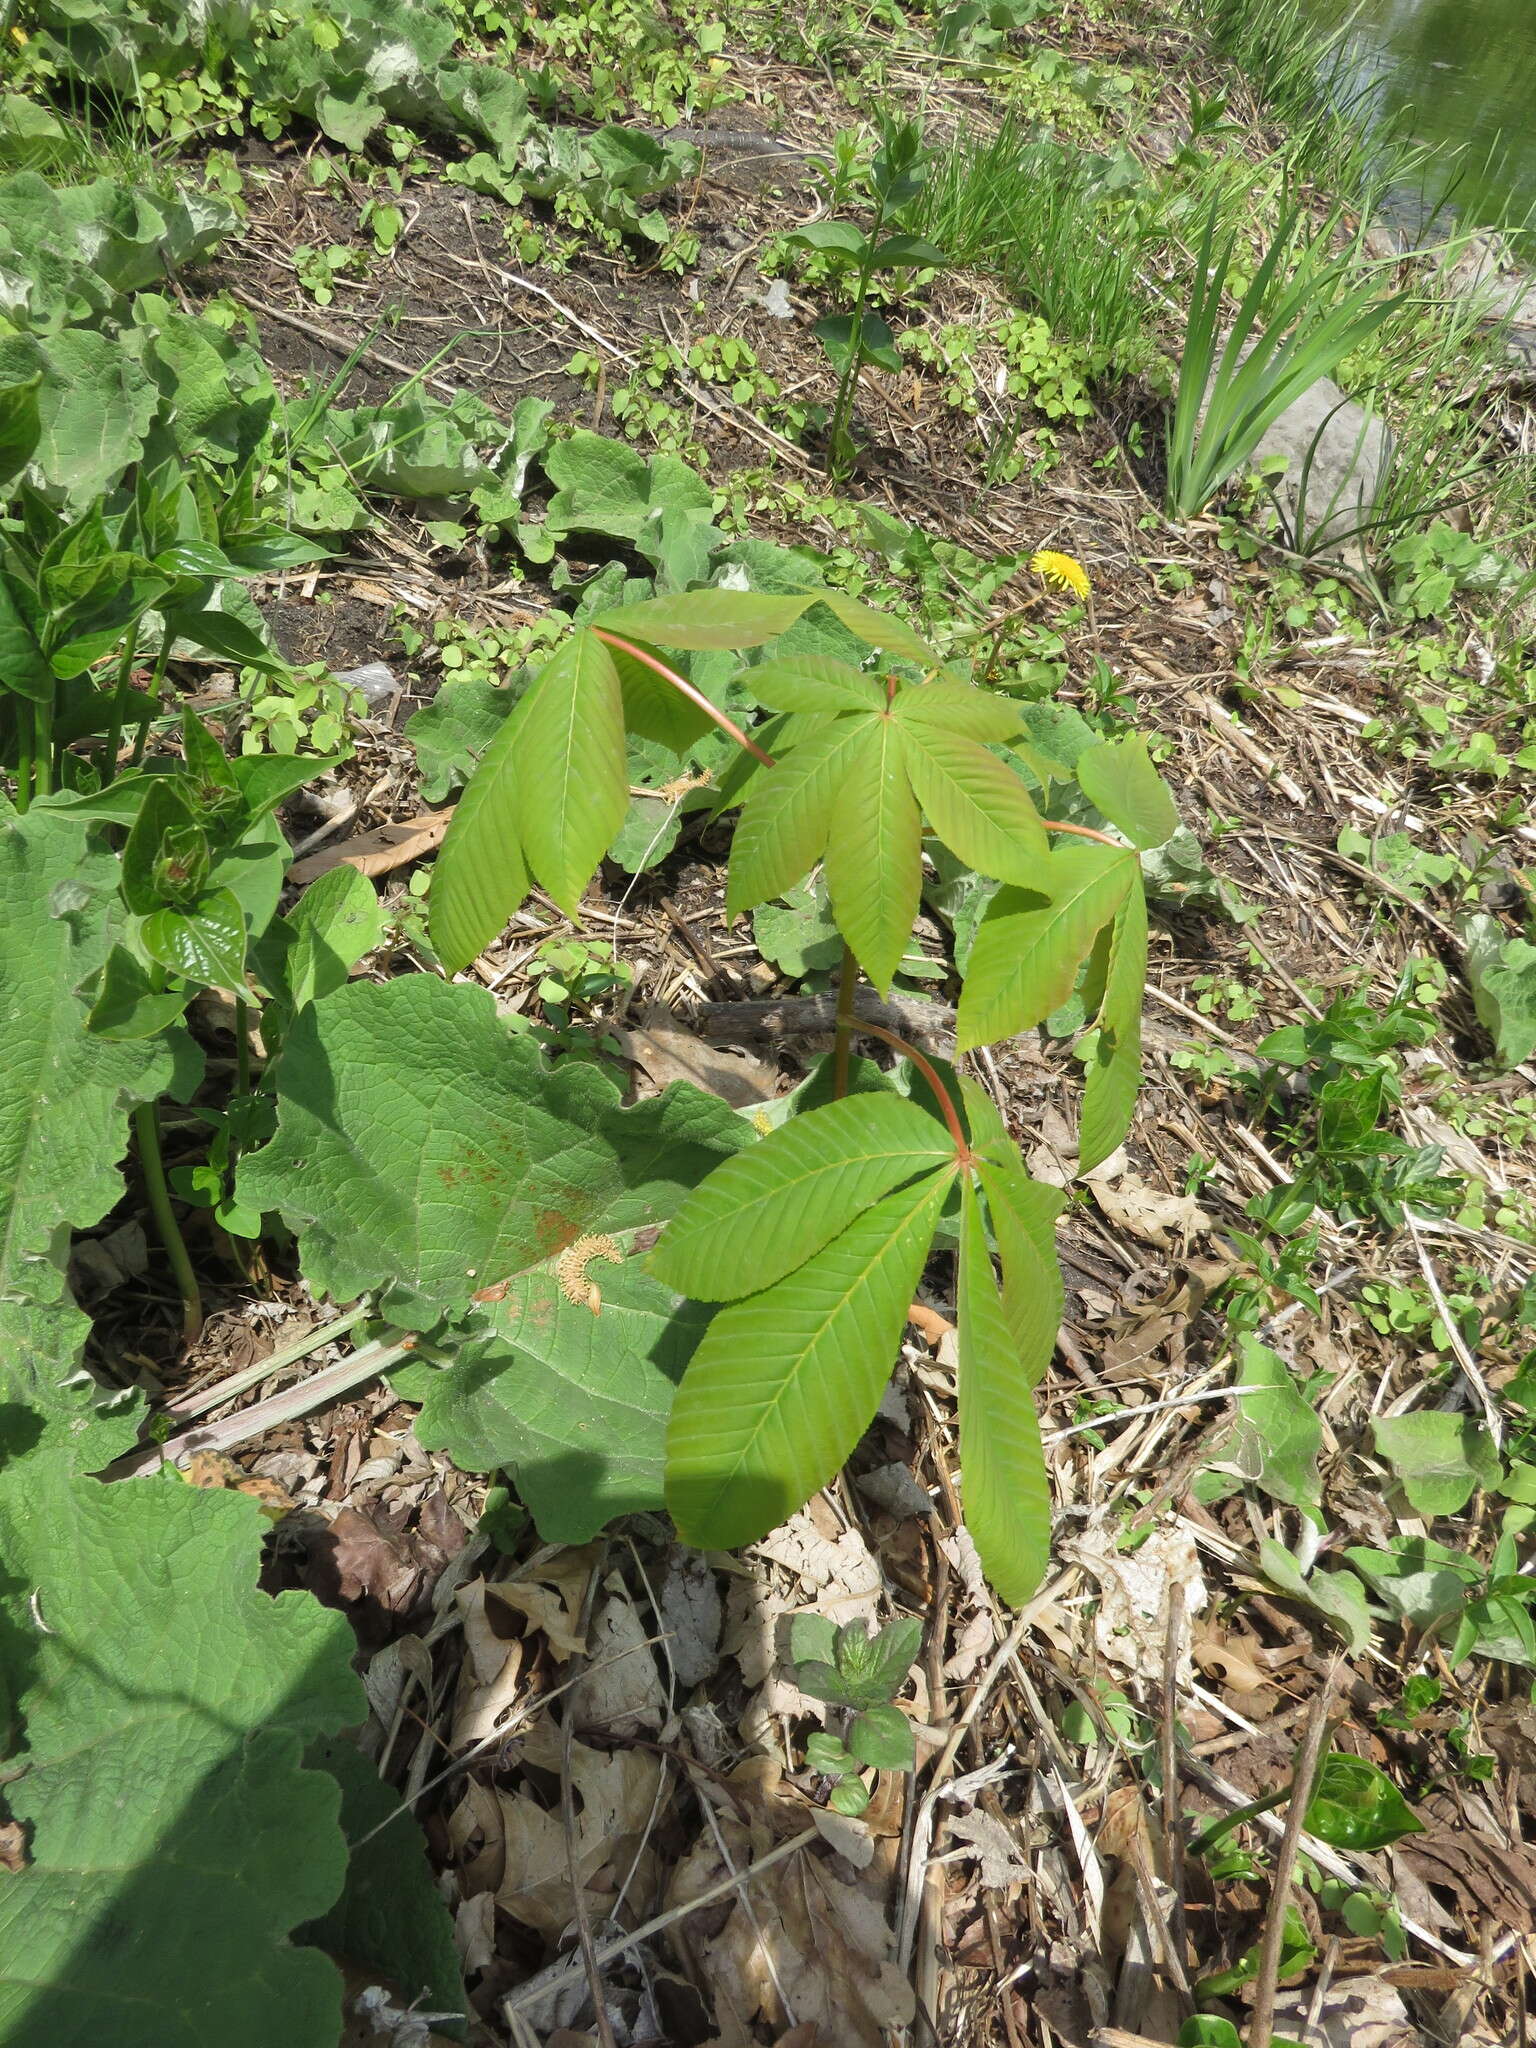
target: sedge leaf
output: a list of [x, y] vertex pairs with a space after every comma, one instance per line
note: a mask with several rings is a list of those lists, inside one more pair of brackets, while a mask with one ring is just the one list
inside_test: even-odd
[[1101, 927], [1113, 917], [1133, 880], [1135, 854], [1086, 841], [1054, 851], [1043, 866], [1040, 885], [1027, 889], [1005, 884], [990, 902], [976, 934], [960, 1005], [957, 1032], [963, 1050], [1029, 1029], [1064, 1003]]
[[667, 1440], [667, 1502], [684, 1541], [705, 1548], [730, 1548], [755, 1540], [792, 1514], [839, 1470], [873, 1415], [890, 1372], [906, 1314], [952, 1175], [941, 1169], [873, 1204], [803, 1266], [766, 1290], [719, 1311], [694, 1355], [674, 1405]]
[[921, 887], [921, 817], [906, 771], [901, 729], [887, 716], [859, 722], [859, 731], [845, 758], [846, 780], [836, 794], [826, 852], [826, 880], [836, 922], [859, 962], [880, 991], [888, 989], [909, 942], [918, 909]]
[[792, 1118], [760, 1143], [727, 1159], [685, 1200], [651, 1259], [652, 1271], [678, 1291], [699, 1300], [732, 1300], [761, 1290], [793, 1271], [843, 1230], [850, 1218], [913, 1176], [933, 1169], [954, 1151], [945, 1129], [908, 1099], [889, 1095], [859, 1094]]
[[1087, 1173], [1113, 1153], [1129, 1129], [1141, 1076], [1141, 1025], [1148, 952], [1148, 928], [1145, 896], [1139, 869], [1133, 866], [1126, 895], [1115, 916], [1093, 1051], [1088, 1064], [1079, 1135], [1079, 1171]]
[[502, 930], [529, 892], [530, 880], [521, 845], [518, 819], [517, 768], [527, 696], [513, 707], [488, 745], [458, 804], [435, 863], [429, 905], [429, 937], [445, 969], [452, 974], [469, 965]]
[[968, 1178], [961, 1185], [961, 1225], [958, 1270], [958, 1373], [963, 1501], [966, 1525], [992, 1585], [1009, 1605], [1022, 1605], [1040, 1584], [1050, 1552], [1051, 1507], [1039, 1423], [1030, 1386], [995, 1279], [978, 1197]]
[[755, 778], [735, 830], [731, 849], [726, 908], [730, 915], [788, 893], [821, 858], [827, 846], [836, 805], [859, 754], [870, 721], [855, 714], [814, 730], [771, 769]]
[[520, 705], [519, 744], [513, 771], [517, 798], [519, 837], [530, 870], [568, 917], [577, 918], [580, 899], [623, 820], [628, 802], [623, 706], [619, 677], [607, 647], [594, 634], [576, 628], [541, 672]]
[[1074, 770], [1083, 792], [1105, 818], [1119, 828], [1136, 847], [1147, 851], [1162, 846], [1179, 827], [1179, 815], [1170, 792], [1151, 761], [1146, 738], [1142, 733], [1131, 733], [1086, 748], [1077, 758]]
[[1049, 859], [1048, 840], [1040, 818], [1020, 779], [1001, 760], [976, 741], [930, 722], [900, 727], [907, 772], [924, 814], [945, 846], [976, 871], [1002, 881], [1029, 886]]

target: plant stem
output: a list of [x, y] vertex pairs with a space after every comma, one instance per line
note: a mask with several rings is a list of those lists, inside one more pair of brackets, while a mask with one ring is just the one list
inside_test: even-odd
[[1276, 1791], [1215, 1819], [1189, 1843], [1188, 1854], [1194, 1857], [1203, 1857], [1239, 1828], [1264, 1813], [1280, 1807], [1292, 1796], [1293, 1784], [1288, 1782]]
[[139, 714], [137, 735], [130, 766], [138, 766], [143, 758], [149, 728], [158, 705], [171, 649], [172, 637], [168, 629], [164, 635], [161, 648], [157, 656], [143, 710]]
[[114, 780], [122, 736], [133, 694], [131, 681], [135, 650], [135, 637], [130, 633], [121, 655], [113, 699], [111, 717], [102, 769], [104, 787]]
[[161, 1151], [157, 1104], [151, 1102], [139, 1105], [133, 1112], [133, 1121], [149, 1203], [159, 1235], [171, 1263], [183, 1309], [183, 1332], [186, 1343], [193, 1343], [202, 1330], [203, 1312], [199, 1288], [172, 1205]]
[[873, 269], [874, 254], [883, 226], [886, 208], [885, 194], [877, 195], [872, 227], [868, 236], [855, 287], [850, 342], [838, 383], [828, 441], [828, 473], [835, 481], [844, 474], [840, 452], [845, 435], [858, 375], [863, 359], [863, 328], [865, 301]]
[[848, 1092], [851, 1041], [854, 1018], [854, 998], [859, 972], [857, 959], [850, 947], [844, 943], [838, 991], [834, 1047], [833, 1100], [842, 1099]]
[[960, 1166], [968, 1166], [974, 1158], [954, 1101], [931, 1062], [912, 1045], [884, 1027], [867, 1019], [857, 1019], [856, 1028], [859, 1033], [875, 1036], [907, 1057], [922, 1075], [934, 1093], [956, 1147], [957, 1159]]
[[53, 698], [51, 692], [48, 697], [38, 700], [34, 706], [34, 794], [40, 797], [51, 793], [53, 785], [53, 748], [52, 731], [54, 711]]
[[659, 675], [699, 708], [719, 727], [763, 765], [771, 768], [776, 765], [774, 759], [755, 744], [739, 726], [713, 704], [710, 699], [674, 670], [644, 649], [606, 630], [593, 627], [589, 629], [605, 643], [626, 653]]
[[1064, 822], [1041, 819], [1045, 831], [1069, 834], [1108, 846], [1118, 851], [1129, 851], [1121, 842], [1094, 829]]
[[243, 1095], [250, 1091], [249, 1005], [245, 1001], [237, 999], [234, 1008], [234, 1030], [236, 1049], [236, 1092]]
[[18, 705], [17, 720], [18, 755], [16, 773], [16, 807], [19, 813], [25, 813], [29, 807], [33, 791], [33, 779], [35, 723], [25, 702]]

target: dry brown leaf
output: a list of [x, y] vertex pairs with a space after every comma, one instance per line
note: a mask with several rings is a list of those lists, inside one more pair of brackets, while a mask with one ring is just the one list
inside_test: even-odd
[[466, 1976], [487, 1970], [492, 1964], [495, 1953], [495, 1900], [492, 1892], [487, 1890], [462, 1900], [456, 1910], [454, 1934], [462, 1971]]
[[1207, 1604], [1207, 1593], [1192, 1536], [1176, 1523], [1163, 1524], [1132, 1553], [1117, 1550], [1115, 1531], [1106, 1526], [1088, 1530], [1079, 1541], [1063, 1546], [1063, 1556], [1083, 1566], [1100, 1584], [1101, 1595], [1093, 1629], [1100, 1654], [1152, 1682], [1160, 1681], [1168, 1637], [1170, 1589], [1176, 1582], [1184, 1587], [1184, 1620], [1177, 1654], [1180, 1684], [1188, 1684], [1191, 1671], [1191, 1623]]
[[1394, 1868], [1404, 1866], [1426, 1887], [1447, 1887], [1455, 1893], [1459, 1909], [1454, 1917], [1468, 1946], [1476, 1947], [1479, 1929], [1490, 1926], [1495, 1934], [1531, 1932], [1536, 1915], [1536, 1860], [1523, 1848], [1508, 1848], [1466, 1827], [1453, 1828], [1441, 1826], [1396, 1844], [1391, 1852]]
[[1184, 1249], [1190, 1238], [1212, 1228], [1213, 1220], [1191, 1195], [1174, 1195], [1150, 1187], [1133, 1176], [1125, 1179], [1117, 1186], [1095, 1176], [1088, 1182], [1100, 1211], [1111, 1224], [1162, 1250]]
[[449, 1746], [457, 1754], [489, 1736], [517, 1701], [524, 1653], [523, 1642], [498, 1631], [487, 1611], [488, 1586], [481, 1578], [459, 1588], [455, 1596], [462, 1624], [466, 1652], [460, 1668]]
[[574, 1917], [571, 1870], [588, 1893], [589, 1910], [601, 1914], [604, 1903], [590, 1888], [606, 1866], [612, 1865], [613, 1889], [627, 1877], [640, 1837], [649, 1825], [661, 1781], [662, 1761], [650, 1753], [630, 1749], [603, 1753], [575, 1741], [570, 1746], [570, 1768], [576, 1808], [574, 1838], [569, 1855], [561, 1812], [540, 1806], [528, 1793], [498, 1794], [506, 1845], [506, 1873], [495, 1897], [504, 1911], [557, 1942]]
[[692, 1688], [712, 1676], [719, 1667], [723, 1611], [717, 1578], [703, 1557], [677, 1546], [669, 1552], [658, 1595], [661, 1621], [668, 1634], [666, 1649], [679, 1686]]
[[472, 1777], [466, 1780], [461, 1797], [448, 1814], [447, 1828], [449, 1844], [461, 1891], [468, 1897], [496, 1891], [505, 1876], [506, 1852], [502, 1809], [495, 1789]]
[[616, 1572], [608, 1578], [593, 1615], [589, 1639], [589, 1666], [574, 1692], [577, 1725], [612, 1735], [655, 1734], [661, 1727], [667, 1714], [667, 1700], [646, 1629], [622, 1580]]
[[1275, 2033], [1319, 2044], [1319, 2048], [1427, 2048], [1427, 2039], [1411, 2022], [1398, 1990], [1378, 1976], [1335, 1978], [1314, 2021], [1311, 2017], [1314, 1987], [1307, 1983], [1281, 1991], [1275, 2005]]
[[290, 883], [302, 887], [344, 863], [368, 877], [387, 874], [437, 849], [445, 836], [453, 814], [453, 807], [390, 823], [320, 849], [291, 865], [286, 874]]
[[674, 1081], [684, 1081], [716, 1095], [734, 1107], [750, 1106], [770, 1099], [776, 1094], [780, 1077], [777, 1065], [707, 1042], [678, 1019], [664, 1004], [651, 1004], [638, 1028], [614, 1032], [626, 1057], [643, 1070], [659, 1093]]
[[586, 1650], [587, 1638], [578, 1628], [588, 1584], [599, 1557], [599, 1545], [590, 1545], [580, 1548], [562, 1550], [523, 1577], [493, 1585], [491, 1597], [526, 1617], [531, 1627], [543, 1633], [554, 1656], [561, 1661]]

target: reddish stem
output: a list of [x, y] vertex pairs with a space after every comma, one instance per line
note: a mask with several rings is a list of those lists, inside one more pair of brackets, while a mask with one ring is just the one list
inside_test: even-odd
[[1069, 823], [1042, 819], [1041, 823], [1046, 831], [1069, 834], [1111, 847], [1117, 851], [1128, 851], [1120, 842], [1096, 830]]
[[886, 1028], [867, 1019], [858, 1018], [853, 1027], [856, 1034], [870, 1034], [882, 1040], [907, 1057], [922, 1075], [933, 1091], [955, 1144], [958, 1163], [967, 1168], [973, 1161], [973, 1156], [956, 1107], [946, 1087], [932, 1064], [913, 1046]]
[[713, 704], [711, 700], [683, 677], [659, 659], [642, 648], [606, 630], [593, 627], [589, 629], [603, 642], [626, 653], [659, 675], [699, 708], [719, 727], [763, 765], [770, 768], [776, 765], [774, 759], [755, 744], [739, 726]]

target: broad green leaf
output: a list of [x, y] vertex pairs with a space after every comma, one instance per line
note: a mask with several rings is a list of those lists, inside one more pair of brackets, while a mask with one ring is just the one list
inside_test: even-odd
[[790, 1627], [790, 1657], [796, 1663], [819, 1662], [835, 1666], [837, 1627], [830, 1619], [815, 1613], [802, 1613], [792, 1616]]
[[1344, 1550], [1345, 1559], [1396, 1617], [1422, 1632], [1460, 1613], [1487, 1575], [1483, 1566], [1469, 1555], [1425, 1538], [1400, 1538], [1387, 1551], [1351, 1546]]
[[9, 579], [0, 574], [0, 689], [36, 702], [52, 703], [56, 684], [54, 673], [11, 588]]
[[1503, 1470], [1497, 1451], [1481, 1421], [1473, 1417], [1437, 1411], [1420, 1411], [1392, 1417], [1377, 1417], [1372, 1424], [1376, 1449], [1389, 1462], [1412, 1508], [1427, 1518], [1459, 1514], [1478, 1489], [1494, 1486]]
[[888, 1770], [911, 1771], [915, 1764], [915, 1738], [911, 1721], [893, 1704], [877, 1704], [855, 1715], [848, 1730], [847, 1745], [852, 1755], [861, 1765]]
[[366, 1700], [350, 1665], [354, 1642], [343, 1619], [297, 1591], [270, 1598], [256, 1583], [268, 1524], [256, 1503], [232, 1491], [201, 1491], [172, 1475], [108, 1485], [70, 1473], [65, 1458], [38, 1453], [18, 1456], [0, 1474], [0, 1600], [9, 1641], [22, 1651], [8, 1672], [25, 1738], [25, 1766], [6, 1788], [7, 1807], [27, 1832], [27, 1866], [0, 1884], [0, 2036], [19, 2042], [110, 2040], [116, 2048], [271, 2048], [333, 2048], [341, 2027], [341, 1974], [328, 1958], [290, 1946], [291, 1929], [330, 1908], [347, 1865], [334, 1779], [301, 1765], [308, 1743], [363, 1718]]
[[506, 1469], [546, 1542], [585, 1543], [616, 1517], [661, 1507], [666, 1423], [678, 1382], [708, 1320], [709, 1310], [682, 1302], [631, 1257], [614, 1266], [599, 1257], [587, 1270], [602, 1292], [600, 1314], [570, 1302], [551, 1273], [535, 1272], [513, 1281], [503, 1300], [489, 1309], [495, 1334], [467, 1342], [447, 1369], [420, 1365], [394, 1378], [398, 1392], [423, 1403], [414, 1431], [425, 1447], [447, 1451], [459, 1468], [480, 1473]]
[[872, 267], [876, 270], [907, 267], [925, 267], [945, 264], [945, 255], [931, 243], [909, 234], [893, 234], [882, 239], [874, 250]]
[[930, 722], [899, 726], [908, 775], [925, 817], [945, 845], [971, 868], [1002, 881], [1031, 886], [1048, 867], [1049, 851], [1046, 832], [1022, 782], [1001, 760], [976, 741]]
[[608, 650], [620, 680], [625, 727], [631, 732], [681, 755], [711, 727], [710, 717], [626, 648], [612, 647]]
[[92, 1033], [106, 1038], [140, 1040], [156, 1035], [181, 1018], [194, 992], [186, 988], [174, 993], [160, 988], [135, 952], [118, 943], [108, 956], [95, 990], [88, 1025]]
[[1496, 1061], [1504, 1068], [1520, 1066], [1536, 1049], [1536, 946], [1523, 936], [1510, 937], [1498, 919], [1482, 911], [1462, 919], [1466, 975], [1473, 994], [1477, 1018], [1494, 1040]]
[[1079, 1132], [1079, 1172], [1087, 1173], [1111, 1155], [1129, 1130], [1141, 1077], [1142, 1010], [1147, 973], [1148, 935], [1146, 903], [1139, 870], [1133, 865], [1123, 901], [1115, 914], [1095, 1040], [1088, 1064]]
[[245, 980], [246, 924], [240, 904], [230, 889], [218, 888], [204, 894], [190, 913], [162, 907], [145, 917], [139, 929], [139, 939], [149, 956], [189, 980], [227, 991], [243, 1000], [246, 994]]
[[769, 1286], [800, 1265], [842, 1231], [852, 1217], [906, 1181], [954, 1156], [953, 1144], [944, 1128], [910, 1101], [896, 1096], [854, 1095], [791, 1119], [768, 1137], [729, 1158], [687, 1197], [651, 1257], [652, 1270], [679, 1292], [702, 1301], [734, 1300]]
[[764, 1291], [719, 1311], [695, 1354], [673, 1407], [667, 1442], [666, 1499], [684, 1541], [703, 1548], [730, 1548], [756, 1539], [790, 1515], [836, 1474], [869, 1423], [891, 1370], [900, 1334], [952, 1176], [941, 1170], [867, 1208], [805, 1265]]
[[601, 613], [588, 622], [593, 628], [655, 645], [693, 650], [750, 648], [777, 637], [796, 621], [821, 592], [774, 596], [714, 588], [647, 600]]
[[36, 810], [25, 817], [0, 818], [0, 1151], [0, 1294], [56, 1298], [61, 1282], [46, 1256], [57, 1231], [89, 1226], [106, 1214], [123, 1195], [117, 1164], [127, 1148], [127, 1110], [162, 1093], [172, 1081], [173, 1060], [162, 1042], [118, 1043], [90, 1035], [82, 986], [105, 962], [122, 928], [117, 860], [64, 814]]
[[19, 383], [9, 384], [0, 390], [0, 485], [9, 485], [24, 469], [36, 448], [41, 432], [38, 408], [38, 392], [41, 380], [39, 373]]
[[463, 1984], [451, 1916], [439, 1890], [419, 1824], [405, 1808], [399, 1794], [379, 1777], [377, 1765], [344, 1735], [313, 1742], [304, 1759], [307, 1769], [334, 1777], [341, 1791], [340, 1830], [351, 1847], [342, 1894], [326, 1914], [294, 1931], [297, 1945], [316, 1948], [398, 1988], [405, 2002], [442, 2014], [464, 2010]]
[[1029, 1180], [1017, 1158], [1002, 1164], [983, 1156], [977, 1169], [987, 1201], [1001, 1266], [1003, 1303], [1024, 1380], [1031, 1388], [1042, 1380], [1054, 1353], [1063, 1313], [1063, 1283], [1055, 1246], [1055, 1220], [1066, 1198], [1060, 1191]]
[[849, 710], [882, 711], [886, 704], [886, 692], [876, 678], [832, 657], [808, 655], [767, 662], [746, 670], [742, 679], [751, 693], [765, 708], [782, 712], [832, 715]]
[[1364, 1587], [1352, 1572], [1317, 1570], [1305, 1576], [1291, 1552], [1275, 1540], [1266, 1537], [1259, 1545], [1259, 1563], [1266, 1578], [1286, 1596], [1325, 1615], [1353, 1655], [1370, 1647], [1371, 1625]]
[[519, 834], [517, 771], [526, 696], [513, 707], [488, 745], [472, 778], [460, 798], [434, 865], [427, 923], [433, 946], [449, 974], [462, 970], [497, 937], [528, 893], [530, 881]]
[[1152, 763], [1144, 734], [1132, 733], [1089, 747], [1076, 759], [1075, 770], [1081, 788], [1102, 815], [1119, 828], [1136, 847], [1147, 850], [1162, 846], [1180, 826], [1179, 813], [1168, 788]]
[[933, 670], [940, 666], [937, 655], [915, 632], [901, 621], [879, 612], [836, 590], [825, 588], [812, 593], [812, 601], [819, 601], [829, 609], [842, 625], [871, 647]]
[[732, 916], [752, 905], [786, 895], [825, 853], [837, 804], [845, 797], [850, 775], [854, 773], [871, 722], [857, 715], [837, 720], [817, 730], [754, 781], [732, 840], [727, 890], [727, 912]]
[[[67, 1299], [42, 1302], [0, 1294], [0, 1494], [4, 1493], [12, 1463], [28, 1456], [35, 1471], [45, 1459], [57, 1459], [64, 1470], [80, 1473], [97, 1472], [133, 1446], [144, 1408], [144, 1397], [136, 1390], [102, 1385], [81, 1361], [91, 1321]], [[0, 1694], [0, 1728], [9, 1709], [9, 1697]], [[7, 1695], [16, 1675], [13, 1666], [7, 1669]]]
[[286, 963], [288, 994], [295, 1009], [326, 996], [346, 983], [351, 968], [381, 942], [385, 920], [376, 888], [369, 878], [344, 864], [319, 877], [306, 890], [283, 921], [293, 936]]
[[859, 722], [861, 730], [846, 756], [841, 787], [836, 789], [826, 850], [826, 880], [836, 920], [843, 936], [878, 989], [887, 990], [905, 951], [917, 913], [921, 889], [921, 818], [907, 775], [901, 729], [887, 716]]
[[937, 728], [987, 743], [1007, 741], [1019, 733], [1021, 725], [1020, 709], [1004, 699], [972, 686], [939, 679], [898, 692], [892, 712], [904, 724]]
[[1318, 1461], [1322, 1445], [1322, 1425], [1316, 1413], [1299, 1390], [1287, 1362], [1251, 1336], [1239, 1339], [1243, 1366], [1239, 1386], [1246, 1391], [1238, 1406], [1232, 1442], [1224, 1457], [1269, 1496], [1320, 1521], [1321, 1495]]
[[862, 257], [868, 247], [868, 237], [853, 223], [846, 220], [826, 220], [814, 222], [785, 234], [781, 239], [789, 246], [843, 255], [856, 260]]
[[750, 1130], [718, 1099], [679, 1084], [633, 1109], [620, 1109], [618, 1085], [591, 1064], [566, 1061], [551, 1069], [533, 1040], [511, 1033], [486, 990], [414, 974], [384, 984], [356, 981], [298, 1013], [275, 1072], [279, 1123], [272, 1143], [240, 1161], [238, 1198], [244, 1207], [281, 1213], [300, 1234], [303, 1269], [313, 1289], [343, 1302], [395, 1282], [398, 1317], [460, 1315], [478, 1292], [554, 1258], [584, 1233], [616, 1233], [664, 1220], [719, 1158], [750, 1141]]
[[1323, 1758], [1306, 1811], [1304, 1825], [1309, 1832], [1332, 1847], [1368, 1854], [1414, 1833], [1423, 1832], [1423, 1826], [1386, 1773], [1363, 1757], [1331, 1751]]
[[569, 917], [576, 918], [581, 897], [624, 818], [628, 798], [622, 700], [618, 675], [606, 646], [593, 634], [577, 628], [552, 657], [519, 705], [517, 752], [513, 769], [521, 845], [530, 870]]
[[961, 1225], [958, 1264], [958, 1380], [960, 1415], [962, 1498], [966, 1524], [991, 1583], [1006, 1602], [1018, 1607], [1036, 1590], [1048, 1561], [1051, 1530], [1051, 1503], [1031, 1382], [995, 1280], [977, 1195], [968, 1177], [961, 1185]]
[[444, 803], [455, 790], [468, 783], [517, 700], [517, 691], [479, 676], [458, 676], [444, 680], [430, 704], [412, 714], [403, 731], [416, 756], [419, 794], [429, 806]]
[[989, 903], [973, 944], [957, 1022], [961, 1050], [1019, 1033], [1038, 1023], [1066, 1001], [1099, 930], [1114, 916], [1134, 880], [1135, 855], [1089, 842], [1069, 845], [1050, 854], [1041, 887], [1026, 889], [1004, 885]]

